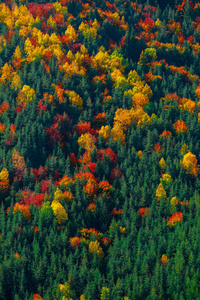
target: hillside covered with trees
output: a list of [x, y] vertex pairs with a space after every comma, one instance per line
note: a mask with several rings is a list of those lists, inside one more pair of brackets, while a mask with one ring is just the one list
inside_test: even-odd
[[185, 0], [158, 1], [86, 0], [39, 0], [32, 2], [28, 0], [0, 0], [0, 253], [0, 300], [115, 300], [200, 299], [200, 193], [200, 2]]

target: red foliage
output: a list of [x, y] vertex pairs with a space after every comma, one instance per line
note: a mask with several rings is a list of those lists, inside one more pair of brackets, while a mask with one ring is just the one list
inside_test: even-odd
[[188, 42], [193, 43], [194, 41], [194, 37], [193, 36], [189, 36], [187, 39]]
[[41, 100], [39, 100], [37, 107], [37, 113], [39, 116], [41, 111], [42, 111], [46, 112], [47, 110], [47, 105], [45, 105], [47, 104], [43, 105], [43, 101]]
[[39, 169], [33, 168], [35, 169], [31, 169], [31, 173], [34, 174], [36, 181], [39, 182], [47, 177], [46, 168], [47, 167], [40, 166]]
[[154, 146], [154, 150], [155, 154], [157, 152], [162, 152], [163, 148], [161, 147], [159, 143], [156, 143]]
[[13, 65], [15, 69], [21, 69], [22, 63], [22, 59], [20, 58], [15, 58], [13, 61]]
[[70, 166], [72, 167], [76, 166], [79, 162], [77, 158], [74, 153], [70, 153]]
[[54, 15], [53, 20], [57, 23], [55, 24], [59, 27], [62, 27], [64, 22], [64, 15], [62, 14], [58, 14], [58, 13]]
[[114, 208], [111, 213], [112, 216], [114, 216], [123, 214], [123, 209], [116, 210], [116, 208]]
[[33, 226], [35, 227], [32, 227], [33, 232], [39, 232], [39, 230], [37, 226]]
[[106, 246], [110, 246], [111, 244], [111, 239], [110, 241], [107, 237], [103, 237], [105, 238], [102, 238], [100, 242]]
[[92, 173], [94, 173], [96, 168], [96, 163], [90, 163], [88, 166], [88, 167]]
[[48, 19], [48, 18], [55, 10], [52, 3], [42, 4], [36, 4], [32, 2], [28, 4], [27, 7], [29, 11], [33, 16], [35, 19], [37, 16], [41, 19], [42, 18]]
[[52, 52], [47, 51], [45, 54], [45, 61], [47, 62], [51, 59], [53, 54], [52, 53]]
[[55, 142], [54, 141], [58, 143], [62, 146], [63, 146], [67, 143], [71, 130], [69, 127], [72, 123], [72, 120], [65, 114], [61, 115], [57, 114], [53, 119], [53, 123], [55, 123], [49, 128], [51, 129], [45, 128], [45, 129], [49, 134], [51, 138], [51, 142]]
[[117, 179], [121, 178], [122, 174], [122, 172], [116, 167], [112, 169], [110, 177], [111, 181], [113, 181]]
[[150, 209], [148, 208], [140, 208], [138, 212], [141, 217], [142, 215], [142, 217], [149, 214], [150, 213]]
[[73, 44], [70, 48], [73, 53], [75, 53], [79, 52], [82, 45], [81, 43], [77, 43]]
[[125, 42], [126, 36], [123, 36], [120, 41], [119, 44], [120, 45], [123, 47], [125, 44]]
[[33, 38], [31, 36], [30, 40], [33, 46], [36, 47], [38, 46], [38, 42]]
[[115, 47], [116, 43], [114, 40], [110, 39], [108, 40], [109, 48]]
[[96, 135], [96, 131], [95, 130], [91, 128], [91, 123], [89, 122], [83, 122], [81, 121], [77, 124], [75, 129], [78, 135], [79, 136], [86, 133], [91, 133], [92, 135]]
[[41, 205], [45, 202], [44, 201], [45, 194], [41, 193], [37, 195], [33, 195], [35, 194], [33, 193], [29, 196], [31, 197], [26, 197], [23, 199], [23, 203], [21, 200], [21, 203], [26, 205], [27, 206], [33, 205], [34, 206], [38, 207], [43, 206]]
[[42, 182], [40, 186], [40, 191], [43, 193], [47, 192], [48, 194], [49, 190], [49, 186], [50, 184], [49, 180], [46, 180], [42, 181]]
[[12, 37], [14, 33], [14, 31], [13, 30], [9, 30], [6, 35], [6, 37], [9, 43], [11, 42]]
[[15, 110], [18, 114], [20, 112], [23, 110], [24, 106], [25, 105], [21, 105], [17, 107], [16, 106]]
[[7, 139], [6, 144], [6, 145], [10, 146], [17, 141], [16, 130], [16, 126], [13, 124], [11, 124], [10, 127], [10, 132]]
[[54, 181], [58, 181], [60, 179], [60, 175], [58, 171], [56, 170], [55, 170], [53, 178]]
[[54, 124], [49, 128], [51, 129], [46, 129], [46, 130], [49, 134], [52, 140], [53, 141], [57, 141], [55, 142], [61, 143], [61, 141], [62, 139], [58, 129], [58, 124]]
[[11, 108], [8, 102], [3, 102], [0, 107], [0, 115], [4, 112], [10, 109]]
[[115, 164], [117, 161], [117, 154], [115, 154], [113, 150], [109, 148], [105, 149], [102, 149], [97, 152], [97, 160], [102, 161], [105, 155], [109, 156], [111, 161]]

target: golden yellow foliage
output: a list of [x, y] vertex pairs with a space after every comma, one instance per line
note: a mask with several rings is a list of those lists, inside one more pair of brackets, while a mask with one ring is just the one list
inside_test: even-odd
[[94, 253], [96, 253], [99, 257], [99, 258], [103, 259], [104, 255], [103, 249], [101, 247], [99, 242], [97, 241], [93, 242], [92, 240], [89, 245], [89, 252]]
[[65, 30], [65, 35], [70, 38], [70, 40], [74, 43], [75, 43], [78, 37], [78, 33], [77, 35], [76, 31], [73, 26], [69, 24], [66, 31]]
[[112, 129], [111, 130], [111, 135], [113, 139], [113, 141], [117, 141], [119, 139], [121, 140], [122, 144], [125, 144], [126, 136], [123, 131], [123, 130], [120, 125], [121, 124], [115, 123]]
[[184, 155], [183, 160], [181, 160], [181, 165], [185, 170], [186, 168], [187, 173], [195, 176], [196, 177], [197, 177], [199, 173], [199, 169], [197, 165], [197, 160], [196, 156], [189, 151], [188, 153]]
[[172, 197], [171, 202], [170, 200], [171, 205], [176, 206], [179, 202], [177, 198], [178, 197]]
[[64, 223], [68, 220], [68, 214], [67, 214], [65, 209], [57, 200], [53, 200], [52, 204], [51, 205], [53, 212], [56, 217], [56, 219], [59, 224]]
[[15, 73], [15, 72], [12, 66], [10, 65], [7, 64], [9, 63], [5, 63], [5, 64], [1, 69], [1, 80], [5, 83], [7, 79], [10, 83], [11, 79], [12, 81], [13, 73]]
[[171, 183], [172, 181], [171, 175], [168, 174], [170, 173], [165, 173], [167, 174], [164, 174], [160, 180], [162, 182]]
[[14, 168], [18, 168], [25, 169], [26, 167], [25, 161], [23, 156], [21, 156], [19, 152], [18, 152], [16, 148], [15, 148], [12, 155], [12, 161]]
[[29, 86], [28, 85], [24, 85], [22, 89], [19, 93], [16, 100], [17, 100], [19, 104], [28, 103], [26, 102], [31, 102], [33, 99], [35, 95], [35, 90]]
[[89, 133], [84, 133], [86, 134], [82, 134], [78, 139], [78, 142], [79, 146], [80, 146], [85, 149], [85, 150], [90, 151], [94, 150], [96, 148], [95, 144], [96, 140], [94, 136]]
[[109, 294], [109, 289], [106, 287], [102, 287], [101, 292], [101, 294], [100, 299], [103, 300], [109, 300], [110, 299]]
[[166, 167], [166, 163], [164, 159], [165, 158], [161, 158], [159, 162], [159, 164], [162, 170], [164, 170]]
[[166, 192], [164, 188], [163, 187], [162, 183], [160, 183], [156, 191], [156, 196], [155, 197], [157, 201], [161, 201], [160, 200], [162, 196], [165, 200], [166, 196]]
[[74, 91], [70, 91], [66, 90], [65, 93], [68, 94], [69, 100], [69, 101], [71, 104], [71, 105], [80, 109], [83, 109], [83, 99]]
[[9, 173], [7, 169], [8, 168], [3, 168], [1, 172], [0, 173], [0, 181], [10, 182], [9, 181]]
[[98, 134], [103, 136], [103, 138], [107, 141], [109, 139], [110, 135], [110, 131], [111, 131], [109, 126], [107, 124], [106, 126], [102, 126], [101, 129], [100, 129]]
[[131, 114], [130, 110], [126, 109], [119, 108], [115, 113], [114, 120], [114, 124], [119, 124], [120, 126], [123, 130], [127, 130], [127, 126], [130, 126], [132, 121]]
[[147, 96], [140, 92], [136, 93], [132, 98], [132, 103], [133, 107], [141, 106], [142, 107], [149, 102], [149, 100]]
[[185, 143], [182, 145], [181, 152], [180, 150], [181, 155], [185, 155], [186, 153], [190, 152], [190, 150], [186, 144]]

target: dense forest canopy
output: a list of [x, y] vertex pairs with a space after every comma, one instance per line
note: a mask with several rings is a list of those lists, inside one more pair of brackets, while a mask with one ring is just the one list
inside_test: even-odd
[[200, 2], [184, 0], [157, 1], [87, 0], [40, 0], [32, 2], [28, 0], [0, 0], [0, 235], [0, 300], [68, 300], [87, 300], [200, 299], [200, 243], [200, 57]]

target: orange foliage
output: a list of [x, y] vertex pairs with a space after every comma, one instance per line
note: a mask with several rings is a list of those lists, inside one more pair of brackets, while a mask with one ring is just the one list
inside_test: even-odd
[[178, 223], [179, 223], [183, 220], [183, 216], [182, 212], [177, 212], [173, 214], [172, 215], [167, 221], [167, 226], [174, 226]]
[[59, 84], [55, 86], [55, 88], [56, 94], [59, 100], [59, 103], [61, 103], [65, 102], [64, 91], [63, 87], [62, 89], [62, 85], [60, 82]]
[[90, 203], [86, 209], [87, 210], [91, 210], [93, 213], [95, 209], [95, 204], [94, 203]]
[[155, 154], [157, 152], [162, 152], [163, 148], [161, 147], [159, 143], [156, 143], [154, 146], [154, 150]]
[[94, 228], [86, 229], [88, 228], [82, 228], [84, 229], [80, 230], [80, 234], [81, 233], [83, 237], [88, 238], [90, 238], [91, 235], [95, 235], [98, 239], [98, 237], [100, 233], [99, 231]]
[[164, 130], [159, 136], [159, 137], [164, 139], [165, 141], [170, 135], [171, 137], [171, 132], [166, 130]]
[[3, 102], [0, 107], [0, 115], [3, 114], [3, 113], [11, 108], [8, 102]]
[[81, 156], [80, 157], [79, 161], [80, 165], [81, 163], [85, 165], [89, 165], [87, 164], [91, 163], [91, 156], [89, 151], [87, 151]]
[[0, 133], [3, 133], [5, 130], [6, 126], [4, 124], [0, 123]]
[[145, 81], [147, 82], [151, 82], [157, 79], [157, 78], [161, 80], [162, 80], [162, 77], [157, 75], [155, 75], [151, 72], [150, 72], [146, 74], [145, 75]]
[[98, 188], [101, 190], [102, 190], [103, 193], [109, 191], [112, 187], [109, 183], [108, 181], [103, 181], [99, 182]]
[[123, 214], [123, 209], [116, 210], [116, 208], [114, 208], [111, 213], [112, 216], [121, 215]]
[[141, 159], [143, 154], [142, 150], [139, 150], [137, 153], [140, 159]]
[[0, 189], [4, 194], [8, 191], [10, 187], [9, 182], [5, 181], [0, 181]]
[[185, 121], [183, 121], [177, 120], [173, 125], [176, 131], [176, 135], [177, 134], [181, 132], [185, 132], [184, 133], [188, 130], [188, 128], [185, 124]]
[[95, 184], [94, 185], [93, 181], [88, 181], [83, 189], [86, 194], [90, 200], [92, 196], [94, 196], [97, 190], [97, 188]]
[[16, 148], [15, 148], [12, 155], [12, 161], [13, 165], [15, 168], [19, 168], [24, 170], [26, 167], [25, 160], [24, 162], [24, 157], [20, 155]]
[[13, 208], [13, 214], [15, 214], [19, 211], [21, 212], [23, 216], [24, 216], [28, 219], [32, 218], [31, 217], [31, 214], [28, 206], [24, 204], [15, 203], [14, 207]]
[[20, 255], [17, 253], [15, 253], [14, 256], [15, 258], [20, 259]]
[[70, 245], [73, 249], [74, 248], [78, 247], [79, 249], [80, 243], [80, 238], [78, 237], [74, 237], [70, 238]]
[[33, 294], [33, 300], [43, 300], [43, 298], [38, 294]]
[[167, 256], [163, 254], [161, 258], [161, 262], [163, 265], [163, 266], [167, 267], [166, 266], [168, 262], [168, 257]]

